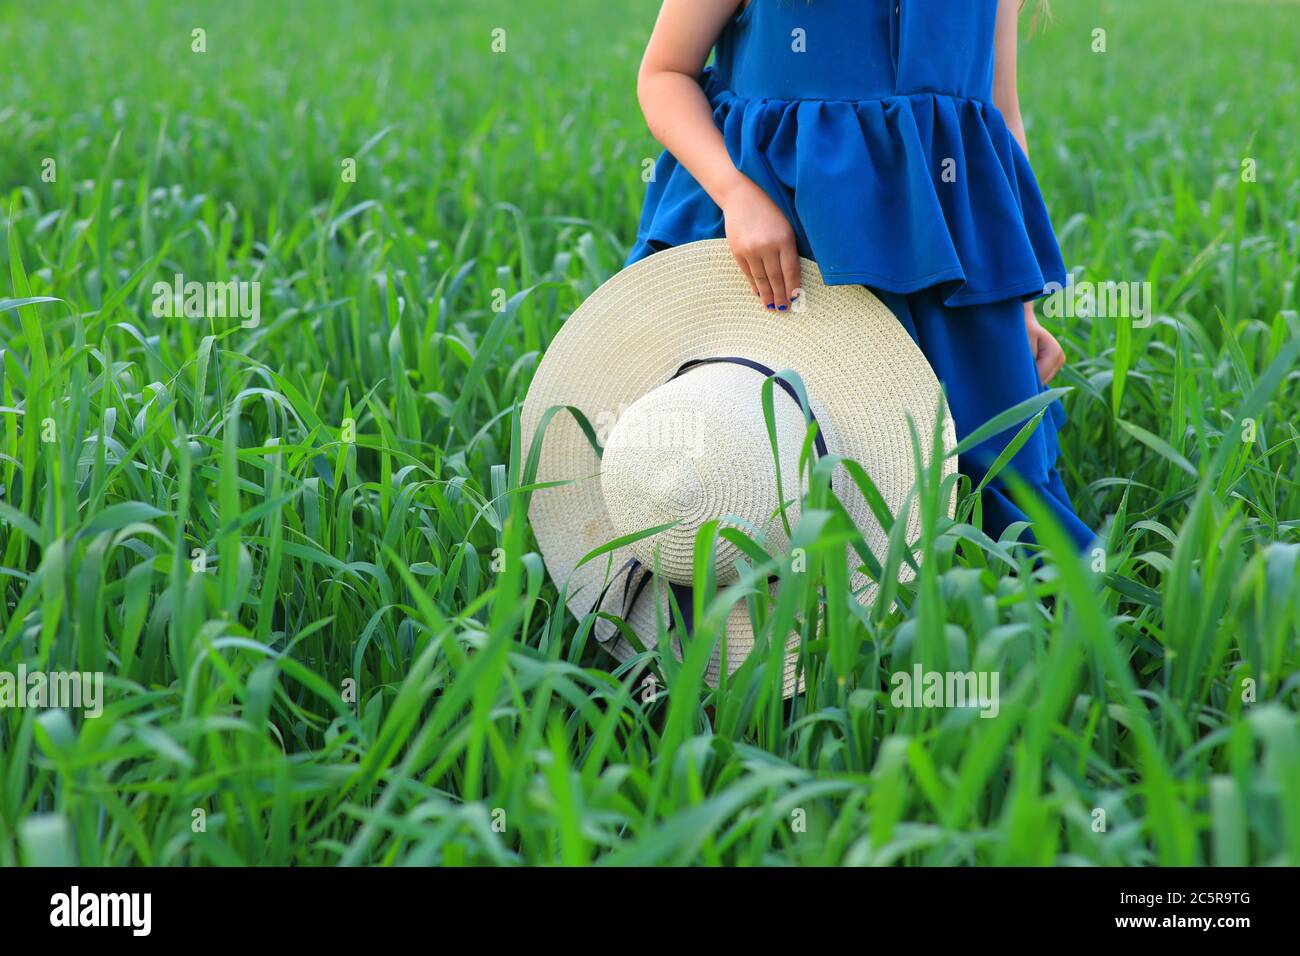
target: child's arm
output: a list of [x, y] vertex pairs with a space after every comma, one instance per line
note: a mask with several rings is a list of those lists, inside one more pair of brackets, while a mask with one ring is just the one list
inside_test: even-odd
[[1028, 148], [1018, 95], [1017, 61], [1018, 57], [1018, 17], [1023, 0], [1002, 0], [999, 4], [995, 32], [995, 60], [993, 98], [1008, 127], [1027, 155]]
[[692, 175], [724, 212], [726, 235], [732, 252], [755, 292], [769, 308], [786, 309], [800, 285], [799, 262], [793, 229], [783, 214], [762, 189], [737, 170], [712, 119], [712, 109], [697, 80], [712, 47], [729, 18], [736, 12], [739, 0], [665, 0], [645, 53], [638, 77], [638, 98], [651, 133]]
[[[1022, 0], [999, 0], [995, 37], [994, 102], [1004, 118], [1008, 127], [1028, 156], [1028, 146], [1019, 104], [1017, 73], [1018, 43], [1018, 18]], [[1055, 337], [1038, 323], [1032, 302], [1026, 302], [1024, 308], [1026, 330], [1041, 382], [1046, 385], [1067, 361], [1064, 351]]]

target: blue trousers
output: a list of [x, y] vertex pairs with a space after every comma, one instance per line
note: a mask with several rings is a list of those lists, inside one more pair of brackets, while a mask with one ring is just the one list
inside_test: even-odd
[[[981, 305], [954, 307], [945, 305], [937, 287], [908, 294], [871, 290], [892, 310], [924, 353], [945, 389], [959, 440], [997, 414], [1043, 391], [1025, 330], [1023, 304], [1019, 298]], [[1065, 423], [1065, 412], [1059, 401], [1049, 406], [1036, 431], [1007, 465], [1034, 490], [1082, 551], [1093, 542], [1097, 535], [1077, 515], [1056, 466], [1059, 453], [1058, 431]], [[982, 493], [983, 528], [995, 540], [1013, 522], [1029, 520], [996, 477]], [[977, 484], [1023, 426], [1023, 421], [975, 446], [959, 459], [959, 469]]]

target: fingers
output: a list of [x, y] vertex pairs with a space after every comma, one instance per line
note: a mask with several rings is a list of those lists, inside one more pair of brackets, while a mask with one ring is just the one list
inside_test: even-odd
[[1052, 336], [1044, 336], [1038, 340], [1038, 352], [1036, 356], [1036, 365], [1038, 370], [1040, 381], [1043, 385], [1049, 384], [1066, 362], [1065, 352]]
[[744, 254], [743, 259], [747, 266], [746, 272], [764, 305], [771, 311], [788, 311], [797, 295], [801, 279], [798, 255], [792, 234], [773, 241], [756, 243]]
[[775, 309], [774, 300], [774, 293], [763, 258], [758, 257], [751, 257], [748, 261], [760, 299], [768, 309]]
[[780, 262], [786, 289], [791, 304], [795, 303], [801, 293], [801, 273], [800, 260], [795, 247], [791, 243], [788, 248], [782, 248], [780, 255]]
[[730, 191], [723, 200], [725, 234], [732, 252], [755, 292], [768, 310], [789, 311], [799, 283], [799, 262], [794, 230], [783, 212], [759, 186], [741, 177], [737, 188]]
[[1041, 384], [1046, 385], [1051, 381], [1066, 363], [1066, 355], [1058, 340], [1037, 322], [1032, 303], [1025, 303], [1025, 324], [1031, 353], [1034, 358], [1036, 368]]
[[751, 289], [754, 293], [756, 297], [761, 297], [754, 275], [747, 259], [733, 252], [733, 256], [750, 285]]
[[789, 310], [800, 293], [801, 274], [799, 257], [792, 232], [784, 236], [764, 253], [764, 266], [774, 294], [773, 304], [778, 311]]
[[781, 263], [780, 250], [775, 248], [768, 251], [764, 256], [764, 266], [768, 280], [772, 288], [773, 297], [770, 301], [777, 311], [787, 311], [790, 304]]
[[1055, 348], [1055, 357], [1049, 373], [1047, 381], [1050, 382], [1065, 365], [1067, 361], [1067, 357], [1063, 349], [1057, 344]]

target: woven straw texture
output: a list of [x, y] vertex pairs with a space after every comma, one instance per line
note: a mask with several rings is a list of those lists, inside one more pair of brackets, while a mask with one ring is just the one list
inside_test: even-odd
[[[704, 521], [714, 519], [758, 533], [769, 552], [778, 555], [787, 545], [779, 517], [774, 460], [761, 407], [762, 374], [733, 364], [700, 366], [673, 378], [684, 363], [699, 358], [739, 357], [800, 375], [829, 453], [861, 462], [894, 515], [901, 514], [915, 479], [908, 415], [927, 444], [941, 400], [940, 386], [923, 355], [888, 309], [861, 286], [824, 286], [814, 262], [802, 260], [803, 293], [797, 310], [774, 314], [757, 301], [722, 239], [671, 248], [632, 265], [605, 283], [565, 322], [537, 368], [521, 414], [526, 457], [545, 410], [556, 405], [577, 407], [591, 422], [606, 453], [601, 461], [572, 417], [562, 411], [551, 420], [544, 437], [536, 482], [570, 482], [535, 491], [529, 513], [548, 571], [579, 618], [606, 592], [602, 609], [621, 617], [625, 582], [613, 578], [632, 556], [679, 584], [690, 582], [694, 533]], [[806, 429], [797, 403], [776, 387], [773, 395], [782, 485], [792, 526], [798, 518], [798, 457]], [[837, 469], [831, 486], [879, 558], [888, 550], [886, 536], [844, 469]], [[647, 647], [654, 644], [656, 617], [668, 620], [667, 587], [657, 579], [635, 603], [626, 621]], [[727, 619], [726, 638], [729, 671], [742, 663], [755, 642], [745, 601], [738, 600]], [[577, 567], [583, 556], [618, 537], [675, 521], [680, 525]], [[633, 651], [611, 623], [600, 621], [595, 636], [620, 660]], [[869, 604], [875, 590], [848, 549], [852, 588]], [[722, 544], [716, 556], [720, 583], [734, 579], [734, 545]], [[906, 514], [908, 542], [919, 536], [919, 509], [913, 500]], [[951, 419], [944, 407], [944, 454], [956, 445]], [[722, 665], [716, 650], [706, 678], [715, 685]], [[784, 681], [787, 695], [798, 687], [791, 660]], [[945, 458], [944, 476], [955, 471], [955, 457]]]

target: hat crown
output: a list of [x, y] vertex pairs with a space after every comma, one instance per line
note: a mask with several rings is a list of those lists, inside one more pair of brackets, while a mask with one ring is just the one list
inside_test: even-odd
[[[656, 567], [670, 581], [687, 584], [693, 580], [693, 559], [696, 533], [705, 522], [716, 519], [756, 537], [774, 553], [788, 545], [779, 509], [782, 495], [786, 500], [786, 516], [792, 527], [798, 519], [801, 487], [798, 460], [807, 426], [801, 407], [780, 389], [773, 390], [778, 456], [774, 460], [762, 407], [763, 374], [740, 365], [719, 363], [698, 366], [647, 392], [624, 411], [608, 434], [601, 466], [601, 486], [608, 515], [620, 537], [668, 524], [675, 525], [630, 545], [633, 555], [646, 567]], [[718, 579], [725, 582], [736, 577], [734, 563], [741, 553], [731, 542], [719, 541], [715, 557]], [[777, 461], [782, 475], [778, 493]]]
[[699, 475], [691, 458], [668, 462], [660, 475], [647, 475], [646, 489], [650, 497], [668, 513], [677, 512], [687, 515], [697, 510], [705, 495]]

